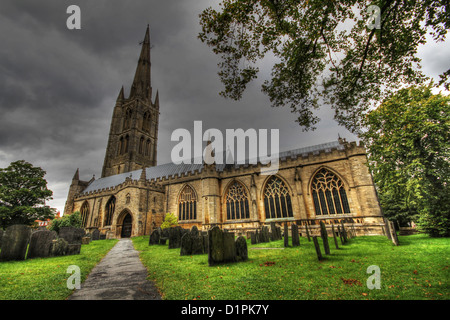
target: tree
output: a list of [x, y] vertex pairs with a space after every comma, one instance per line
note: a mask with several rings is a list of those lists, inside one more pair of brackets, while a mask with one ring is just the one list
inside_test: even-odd
[[[314, 113], [321, 103], [329, 104], [335, 111], [335, 119], [352, 132], [359, 133], [362, 119], [367, 112], [402, 85], [415, 85], [423, 82], [426, 78], [419, 69], [420, 60], [417, 56], [418, 46], [426, 42], [426, 36], [429, 31], [435, 41], [443, 41], [450, 26], [450, 3], [446, 0], [427, 0], [423, 1], [393, 0], [366, 1], [346, 0], [337, 1], [325, 0], [222, 0], [220, 11], [209, 7], [200, 14], [201, 33], [198, 38], [212, 48], [213, 52], [221, 56], [218, 73], [225, 89], [220, 93], [224, 97], [240, 100], [249, 82], [257, 78], [259, 70], [258, 63], [272, 54], [278, 61], [272, 67], [272, 78], [262, 84], [262, 91], [268, 95], [273, 107], [289, 106], [297, 116], [296, 121], [306, 130], [315, 129], [315, 124], [320, 120]], [[450, 69], [441, 75], [441, 83], [448, 87]]]
[[52, 198], [52, 191], [47, 188], [47, 182], [44, 178], [46, 172], [42, 169], [31, 164], [23, 160], [13, 162], [6, 168], [0, 170], [0, 218], [1, 228], [5, 229], [7, 227], [14, 224], [21, 224], [32, 225], [35, 220], [44, 220], [53, 218], [55, 214], [54, 210], [44, 203]]
[[449, 162], [450, 156], [450, 96], [445, 96], [441, 94], [431, 94], [432, 85], [418, 87], [412, 87], [400, 90], [386, 99], [378, 108], [369, 113], [365, 123], [368, 129], [363, 135], [367, 147], [369, 160], [375, 183], [379, 189], [380, 201], [385, 213], [390, 219], [397, 218], [406, 220], [414, 218], [421, 229], [432, 236], [450, 236], [450, 199], [449, 194], [450, 166]]
[[57, 218], [53, 219], [49, 228], [49, 230], [55, 231], [58, 232], [61, 227], [71, 227], [82, 228], [82, 224], [81, 213], [78, 211], [76, 211], [71, 214], [65, 215], [61, 218]]
[[164, 229], [179, 225], [178, 224], [177, 217], [172, 213], [167, 213], [161, 226], [161, 229]]

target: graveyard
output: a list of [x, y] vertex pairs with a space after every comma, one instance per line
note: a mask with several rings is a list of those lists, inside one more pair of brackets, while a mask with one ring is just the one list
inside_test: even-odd
[[[213, 227], [208, 232], [178, 227], [163, 230], [157, 229], [150, 235], [130, 238], [148, 272], [148, 279], [154, 282], [163, 299], [168, 300], [449, 300], [449, 273], [450, 242], [449, 238], [433, 238], [423, 234], [399, 236], [391, 234], [391, 240], [386, 236], [357, 236], [350, 226], [331, 225], [327, 228], [324, 224], [299, 236], [298, 228], [294, 223], [290, 229], [285, 226], [265, 226], [253, 233], [245, 236], [232, 233]], [[92, 269], [110, 250], [119, 240], [98, 238], [94, 235], [87, 235], [77, 229], [61, 229], [58, 234], [48, 231], [32, 231], [22, 227], [13, 227], [3, 236], [0, 267], [0, 300], [66, 300], [74, 290], [67, 289], [67, 267], [77, 265], [82, 270], [81, 281], [85, 280]], [[369, 287], [373, 265], [380, 269], [380, 288]], [[29, 239], [27, 246], [17, 236], [20, 232]]]
[[[317, 256], [313, 238], [300, 237], [298, 246], [292, 246], [292, 237], [288, 237], [288, 247], [283, 239], [252, 244], [251, 238], [247, 239], [248, 260], [241, 262], [233, 262], [210, 265], [207, 254], [180, 255], [180, 249], [169, 249], [167, 244], [149, 245], [149, 236], [132, 238], [135, 247], [140, 253], [141, 260], [148, 270], [150, 280], [154, 280], [164, 299], [171, 300], [356, 300], [434, 300], [449, 299], [449, 273], [450, 242], [448, 238], [431, 238], [423, 234], [399, 236], [400, 245], [396, 245], [384, 236], [366, 236], [350, 237], [344, 245], [338, 238], [338, 250], [333, 236], [327, 239], [329, 254], [325, 253], [325, 246], [322, 237], [315, 237], [322, 256], [320, 261]], [[366, 283], [370, 275], [366, 271], [371, 264], [379, 266], [381, 273], [381, 289], [369, 289]]]

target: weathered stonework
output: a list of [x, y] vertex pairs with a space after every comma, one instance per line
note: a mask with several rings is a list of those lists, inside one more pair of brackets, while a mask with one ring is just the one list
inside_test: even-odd
[[[70, 214], [76, 211], [86, 212], [85, 227], [87, 231], [98, 228], [100, 232], [108, 238], [120, 238], [131, 219], [131, 236], [148, 235], [163, 223], [165, 215], [169, 212], [179, 216], [180, 198], [184, 188], [188, 185], [194, 192], [196, 217], [191, 219], [180, 220], [179, 225], [186, 230], [196, 226], [202, 231], [207, 231], [214, 225], [239, 235], [246, 235], [274, 221], [279, 225], [287, 221], [289, 228], [294, 223], [298, 224], [300, 234], [306, 235], [306, 224], [312, 236], [320, 235], [320, 220], [330, 229], [332, 224], [352, 223], [358, 235], [382, 234], [384, 222], [371, 176], [367, 166], [366, 150], [363, 145], [341, 139], [331, 143], [291, 151], [280, 156], [278, 172], [274, 175], [286, 186], [292, 210], [292, 217], [266, 219], [264, 196], [265, 189], [272, 176], [261, 174], [262, 165], [180, 165], [168, 164], [157, 166], [156, 160], [157, 135], [159, 123], [159, 103], [158, 94], [154, 102], [151, 95], [149, 50], [150, 45], [147, 31], [129, 99], [125, 99], [122, 89], [114, 109], [107, 149], [101, 179], [80, 181], [78, 169], [70, 186], [64, 214]], [[324, 169], [333, 174], [342, 182], [349, 208], [346, 213], [318, 215], [313, 197], [312, 186], [315, 176]], [[240, 184], [247, 195], [249, 216], [241, 219], [227, 219], [227, 197], [230, 186], [237, 182]], [[120, 154], [118, 138], [128, 135], [129, 139], [126, 151]], [[140, 143], [142, 137], [151, 142], [146, 153], [142, 151]], [[113, 196], [115, 200], [110, 222], [107, 218]], [[150, 116], [150, 123], [144, 126], [146, 114]], [[130, 114], [129, 123], [125, 124]]]

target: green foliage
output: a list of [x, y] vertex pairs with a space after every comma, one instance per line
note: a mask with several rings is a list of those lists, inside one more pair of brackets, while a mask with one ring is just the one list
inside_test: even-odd
[[439, 94], [433, 95], [430, 86], [414, 87], [400, 90], [387, 99], [376, 109], [367, 116], [366, 124], [368, 129], [363, 136], [367, 146], [369, 159], [375, 182], [379, 190], [381, 204], [385, 211], [386, 215], [392, 219], [416, 219], [415, 215], [418, 215], [417, 223], [423, 231], [433, 236], [450, 236], [450, 199], [449, 194], [450, 166], [449, 162], [450, 154], [450, 97]]
[[179, 225], [178, 224], [177, 217], [172, 213], [167, 213], [161, 226], [161, 229], [164, 229]]
[[47, 188], [47, 181], [43, 178], [47, 172], [38, 167], [35, 167], [31, 164], [23, 160], [13, 162], [6, 168], [0, 169], [0, 227], [5, 229], [7, 227], [14, 224], [21, 224], [32, 225], [35, 220], [44, 220], [53, 218], [55, 214], [54, 210], [44, 203], [52, 198], [52, 191]]
[[[202, 31], [199, 35], [200, 40], [210, 46], [215, 54], [220, 55], [219, 76], [224, 86], [221, 95], [237, 100], [241, 99], [248, 84], [258, 76], [260, 62], [268, 63], [271, 56], [275, 57], [270, 80], [263, 82], [262, 91], [268, 95], [273, 107], [288, 106], [297, 116], [297, 122], [307, 130], [312, 129], [319, 120], [314, 112], [323, 101], [334, 108], [336, 121], [354, 132], [359, 132], [362, 116], [391, 92], [406, 84], [418, 84], [425, 78], [419, 67], [420, 60], [417, 55], [417, 48], [426, 42], [426, 35], [429, 31], [437, 42], [443, 40], [450, 26], [449, 3], [445, 0], [403, 1], [342, 0], [338, 1], [312, 0], [308, 1], [290, 0], [221, 0], [220, 9], [207, 8], [199, 15]], [[368, 22], [371, 15], [368, 11], [369, 5], [376, 5], [381, 9], [380, 28], [368, 28]], [[449, 71], [442, 70], [442, 84], [448, 84]]]
[[75, 211], [75, 212], [69, 215], [65, 215], [61, 218], [57, 218], [53, 219], [49, 228], [49, 230], [55, 231], [58, 232], [61, 227], [67, 227], [71, 226], [72, 227], [81, 228], [82, 226], [82, 222], [81, 215], [79, 211]]

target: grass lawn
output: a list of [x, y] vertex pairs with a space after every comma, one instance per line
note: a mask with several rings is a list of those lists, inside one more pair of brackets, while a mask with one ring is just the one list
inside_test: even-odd
[[46, 258], [39, 258], [20, 261], [0, 262], [0, 300], [64, 300], [74, 291], [67, 288], [67, 280], [71, 274], [67, 272], [67, 268], [71, 265], [76, 265], [80, 267], [81, 273], [81, 281], [83, 282], [92, 269], [106, 254], [112, 247], [116, 244], [117, 240], [103, 240], [99, 241], [94, 241], [87, 245], [82, 245], [80, 255], [75, 255]]
[[[341, 299], [348, 300], [371, 299], [393, 300], [397, 299], [406, 300], [418, 299], [425, 300], [450, 298], [450, 238], [431, 238], [425, 235], [399, 236], [400, 246], [396, 247], [384, 236], [367, 236], [353, 238], [345, 245], [336, 250], [333, 239], [329, 239], [331, 254], [324, 256], [322, 239], [318, 238], [325, 260], [318, 262], [313, 243], [302, 237], [300, 247], [283, 249], [283, 240], [262, 244], [252, 245], [248, 242], [249, 260], [243, 263], [225, 264], [209, 268], [206, 255], [180, 256], [180, 249], [168, 249], [167, 245], [148, 246], [149, 236], [133, 238], [134, 247], [140, 252], [140, 259], [148, 269], [149, 279], [155, 281], [164, 299], [171, 300], [195, 299], [200, 300], [278, 300]], [[381, 289], [367, 289], [367, 280], [372, 274], [367, 274], [367, 268], [372, 265], [378, 265], [381, 273]], [[266, 247], [279, 249], [254, 249]]]

